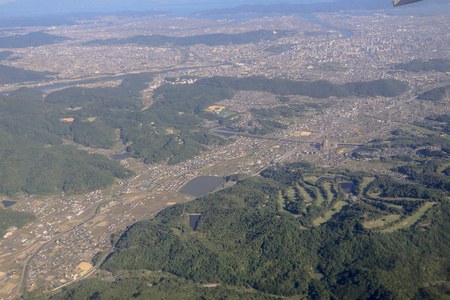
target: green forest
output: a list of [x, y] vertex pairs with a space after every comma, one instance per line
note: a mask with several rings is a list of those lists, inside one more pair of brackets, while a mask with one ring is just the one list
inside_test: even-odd
[[[241, 289], [218, 285], [220, 286], [205, 287], [199, 284], [196, 284], [189, 280], [185, 280], [164, 272], [153, 272], [139, 271], [128, 274], [124, 274], [119, 281], [112, 283], [97, 279], [84, 281], [76, 284], [69, 294], [65, 293], [59, 294], [51, 298], [56, 300], [77, 299], [104, 299], [113, 300], [136, 299], [150, 299], [154, 300], [171, 299], [183, 300], [202, 299], [215, 300], [226, 299], [266, 300], [275, 298], [270, 296]], [[25, 295], [24, 299], [29, 300], [47, 300], [49, 297], [45, 297], [36, 292]]]
[[33, 32], [23, 35], [19, 35], [0, 37], [0, 48], [6, 48], [4, 49], [15, 48], [19, 48], [36, 47], [44, 45], [49, 45], [68, 40], [70, 40], [70, 38], [48, 34], [43, 32]]
[[4, 235], [8, 229], [14, 226], [15, 227], [20, 228], [29, 223], [35, 220], [35, 218], [32, 214], [7, 210], [0, 208], [0, 240]]
[[[403, 183], [389, 177], [372, 175], [365, 173], [316, 168], [308, 163], [294, 163], [283, 167], [269, 168], [258, 177], [247, 178], [232, 187], [201, 198], [195, 201], [167, 208], [153, 219], [137, 223], [124, 233], [116, 244], [116, 250], [100, 268], [120, 276], [113, 284], [94, 280], [81, 282], [58, 295], [53, 299], [86, 299], [110, 295], [111, 290], [128, 298], [144, 299], [152, 294], [157, 299], [165, 299], [184, 290], [187, 294], [200, 285], [220, 283], [220, 288], [202, 289], [198, 293], [212, 293], [204, 298], [214, 299], [226, 291], [249, 288], [257, 291], [252, 295], [241, 295], [245, 299], [265, 299], [268, 295], [289, 296], [296, 295], [310, 299], [436, 299], [449, 292], [449, 285], [440, 282], [448, 281], [450, 251], [448, 247], [450, 207], [448, 190], [421, 188], [422, 195], [417, 194], [418, 185]], [[151, 277], [122, 278], [125, 269], [136, 273], [150, 270], [152, 274], [168, 274], [181, 281], [190, 281], [189, 288], [182, 285], [167, 287], [170, 281], [167, 277], [157, 282]], [[201, 213], [201, 218], [195, 232], [189, 227], [188, 214]], [[353, 183], [351, 192], [341, 187], [343, 183]], [[370, 223], [382, 219], [386, 220], [375, 227]]]
[[72, 146], [56, 146], [45, 148], [35, 146], [21, 145], [20, 150], [12, 149], [6, 149], [0, 161], [0, 193], [10, 196], [23, 192], [30, 194], [53, 194], [64, 192], [71, 194], [78, 193], [84, 193], [100, 189], [112, 184], [116, 178], [123, 179], [129, 178], [132, 173], [121, 166], [118, 162], [112, 161], [104, 156], [100, 155], [91, 155], [84, 151], [79, 150]]
[[409, 62], [405, 63], [397, 64], [395, 67], [402, 70], [413, 72], [419, 72], [423, 71], [425, 72], [429, 71], [448, 72], [450, 71], [450, 59], [431, 59], [427, 61], [417, 60], [413, 60]]
[[334, 84], [328, 81], [323, 80], [319, 81], [296, 81], [276, 78], [271, 79], [260, 76], [255, 76], [244, 78], [220, 77], [216, 77], [200, 79], [195, 83], [199, 85], [208, 85], [226, 88], [230, 88], [234, 90], [253, 91], [258, 91], [269, 92], [278, 95], [303, 95], [315, 98], [346, 97], [348, 96], [369, 97], [379, 96], [390, 97], [395, 97], [405, 92], [408, 88], [407, 83], [392, 79], [383, 79], [366, 82], [354, 82], [341, 85]]
[[[367, 143], [367, 147], [375, 149], [400, 148], [411, 148], [417, 152], [422, 156], [428, 156], [447, 157], [450, 153], [450, 140], [447, 136], [450, 132], [450, 119], [448, 115], [433, 115], [435, 116], [430, 116], [421, 122], [417, 122], [392, 131], [389, 136], [383, 139], [375, 139]], [[435, 146], [441, 150], [427, 151], [427, 148]]]
[[[149, 299], [187, 298], [192, 295], [200, 295], [207, 299], [223, 299], [224, 295], [230, 298], [257, 299], [294, 295], [308, 299], [434, 299], [448, 295], [449, 262], [450, 253], [448, 248], [450, 207], [448, 140], [441, 134], [448, 131], [448, 115], [437, 115], [392, 131], [387, 139], [370, 141], [366, 146], [375, 151], [390, 148], [407, 148], [418, 153], [412, 157], [399, 155], [378, 159], [394, 171], [407, 176], [408, 182], [383, 175], [315, 167], [309, 163], [303, 162], [268, 168], [258, 176], [229, 176], [228, 180], [238, 180], [234, 186], [184, 204], [175, 205], [160, 212], [155, 218], [137, 223], [128, 229], [114, 242], [115, 250], [100, 267], [100, 274], [114, 274], [114, 282], [92, 279], [80, 282], [55, 295], [53, 299]], [[208, 133], [201, 126], [203, 119], [215, 120], [216, 116], [205, 112], [205, 108], [242, 90], [274, 91], [277, 82], [254, 76], [240, 80], [217, 77], [209, 79], [201, 79], [191, 85], [163, 85], [154, 92], [154, 104], [144, 110], [137, 93], [145, 79], [126, 80], [119, 87], [105, 89], [112, 95], [126, 96], [123, 109], [113, 97], [102, 97], [100, 89], [68, 89], [52, 93], [45, 97], [38, 92], [25, 89], [4, 97], [0, 103], [12, 114], [17, 110], [28, 115], [23, 124], [47, 124], [33, 127], [33, 131], [16, 129], [16, 137], [30, 136], [41, 149], [38, 161], [45, 161], [47, 154], [58, 168], [58, 149], [69, 146], [61, 145], [61, 136], [75, 138], [77, 122], [93, 122], [101, 134], [107, 136], [101, 128], [120, 129], [121, 138], [129, 144], [127, 151], [149, 163], [160, 161], [176, 163], [198, 153], [211, 144], [227, 143], [223, 139]], [[268, 126], [279, 126], [270, 122], [272, 117], [301, 115], [304, 105], [295, 106], [291, 113], [283, 109], [253, 110], [252, 114]], [[109, 171], [110, 179], [130, 176], [124, 169], [110, 167], [106, 158], [103, 165], [88, 160], [87, 165]], [[27, 191], [42, 189], [64, 189], [64, 183], [55, 179], [48, 185], [31, 183], [20, 188]], [[375, 92], [380, 82], [349, 85], [351, 90], [338, 85], [337, 90], [368, 95], [367, 86], [373, 84]], [[189, 214], [202, 214], [195, 231], [189, 226]], [[61, 127], [60, 119], [70, 117], [75, 120]], [[100, 177], [98, 181], [91, 181], [99, 186], [108, 182]], [[3, 134], [1, 138], [20, 141]], [[439, 144], [442, 150], [429, 150]], [[99, 174], [91, 171], [84, 178]], [[70, 96], [77, 100], [75, 104], [68, 100]], [[14, 122], [2, 117], [1, 122]], [[422, 129], [420, 137], [415, 133]]]
[[[335, 85], [326, 81], [304, 82], [256, 77], [237, 79], [224, 77], [202, 78], [193, 84], [183, 85], [165, 84], [154, 91], [153, 104], [145, 109], [141, 99], [141, 91], [146, 89], [153, 76], [150, 72], [126, 77], [119, 86], [90, 88], [71, 87], [46, 94], [26, 87], [0, 97], [0, 163], [0, 194], [12, 195], [21, 192], [36, 194], [49, 194], [63, 191], [73, 193], [95, 190], [113, 183], [115, 178], [123, 179], [130, 177], [132, 173], [120, 167], [118, 163], [101, 156], [93, 156], [69, 146], [63, 146], [63, 139], [83, 146], [97, 148], [112, 148], [119, 138], [128, 145], [127, 150], [133, 157], [141, 159], [146, 163], [162, 163], [176, 164], [191, 158], [207, 150], [209, 145], [224, 145], [227, 140], [209, 133], [209, 129], [203, 127], [204, 121], [215, 121], [222, 126], [231, 126], [240, 118], [224, 118], [219, 115], [206, 112], [206, 108], [224, 99], [232, 98], [236, 92], [242, 90], [271, 92], [285, 99], [287, 95], [306, 95], [314, 98], [355, 95], [363, 97], [377, 95], [389, 97], [397, 95], [407, 90], [407, 85], [397, 80], [382, 80]], [[310, 103], [303, 105], [289, 104], [289, 109], [280, 107], [270, 110], [251, 110], [260, 128], [250, 129], [247, 133], [260, 135], [283, 129], [286, 125], [274, 120], [277, 116], [291, 117], [300, 116], [305, 108], [320, 109], [321, 104]], [[121, 134], [116, 136], [116, 130]]]
[[170, 45], [175, 46], [190, 46], [199, 44], [203, 44], [209, 46], [217, 46], [233, 44], [238, 44], [257, 43], [266, 40], [273, 40], [287, 36], [292, 33], [290, 31], [282, 30], [272, 31], [274, 30], [260, 30], [256, 31], [253, 31], [235, 34], [222, 34], [224, 33], [199, 35], [193, 36], [181, 37], [158, 35], [143, 36], [143, 35], [120, 39], [93, 40], [85, 43], [86, 46], [97, 45], [111, 45], [134, 44], [145, 46], [158, 47]]
[[129, 178], [133, 174], [117, 163], [101, 155], [92, 155], [68, 145], [63, 145], [63, 138], [70, 138], [81, 144], [88, 145], [109, 146], [114, 138], [114, 134], [109, 127], [100, 122], [84, 123], [78, 119], [71, 123], [60, 121], [66, 117], [65, 107], [43, 101], [43, 93], [30, 89], [21, 89], [6, 96], [0, 96], [0, 194], [11, 196], [23, 192], [31, 194], [55, 194], [63, 191], [69, 193], [81, 193], [103, 188], [113, 183], [116, 178], [123, 179]]
[[418, 98], [424, 100], [435, 101], [433, 102], [449, 101], [450, 95], [450, 84], [446, 86], [432, 89], [432, 90], [426, 92], [419, 95]]
[[50, 73], [46, 72], [39, 72], [33, 71], [2, 65], [0, 63], [0, 84], [8, 84], [24, 82], [35, 81], [41, 81], [48, 80]]

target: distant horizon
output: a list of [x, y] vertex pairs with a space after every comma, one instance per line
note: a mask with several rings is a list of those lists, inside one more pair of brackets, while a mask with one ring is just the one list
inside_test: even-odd
[[332, 2], [337, 0], [263, 0], [259, 1], [255, 0], [240, 1], [236, 0], [227, 1], [217, 0], [208, 1], [202, 0], [175, 0], [144, 2], [132, 0], [125, 3], [117, 0], [101, 1], [91, 0], [93, 1], [81, 0], [76, 2], [68, 1], [44, 0], [40, 1], [26, 0], [0, 0], [0, 17], [11, 16], [37, 16], [58, 14], [81, 13], [111, 13], [125, 11], [159, 11], [170, 12], [176, 14], [191, 14], [199, 10], [208, 10], [220, 8], [229, 8], [244, 5], [294, 4], [304, 4]]
[[[129, 0], [125, 2], [121, 0], [79, 0], [75, 2], [68, 0], [0, 0], [0, 18], [6, 19], [11, 18], [27, 18], [36, 19], [44, 16], [59, 19], [86, 14], [96, 14], [101, 15], [118, 14], [122, 15], [129, 12], [143, 14], [154, 12], [161, 15], [172, 17], [184, 17], [205, 16], [226, 17], [230, 15], [234, 15], [250, 13], [263, 14], [280, 13], [284, 14], [295, 13], [326, 13], [342, 11], [350, 11], [363, 10], [367, 11], [380, 10], [394, 10], [391, 0], [259, 0], [247, 0], [243, 1], [235, 0], [226, 1], [220, 0], [159, 0], [148, 2], [142, 2], [138, 0]], [[395, 8], [395, 13], [448, 13], [450, 8], [446, 0], [426, 0], [411, 4], [406, 7]]]

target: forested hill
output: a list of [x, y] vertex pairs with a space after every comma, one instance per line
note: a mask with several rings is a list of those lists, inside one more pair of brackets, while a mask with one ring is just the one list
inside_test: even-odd
[[[124, 233], [116, 245], [116, 250], [100, 268], [122, 275], [125, 270], [142, 270], [163, 271], [148, 277], [141, 275], [107, 284], [96, 280], [82, 282], [54, 299], [86, 299], [95, 294], [104, 295], [112, 288], [119, 297], [128, 298], [134, 294], [138, 300], [153, 294], [158, 300], [185, 288], [217, 283], [234, 290], [239, 287], [256, 289], [258, 298], [262, 299], [268, 295], [305, 297], [309, 299], [438, 299], [449, 288], [444, 284], [433, 284], [449, 280], [450, 251], [448, 247], [450, 207], [447, 190], [439, 190], [406, 183], [384, 176], [316, 168], [306, 163], [297, 163], [281, 167], [268, 169], [258, 177], [252, 177], [239, 182], [235, 186], [191, 202], [166, 209], [153, 219], [137, 223]], [[195, 232], [189, 225], [189, 214], [202, 214]], [[344, 191], [340, 186], [347, 181], [354, 184], [353, 191]], [[347, 198], [346, 193], [350, 193], [354, 198]], [[374, 227], [374, 221], [380, 224]]]
[[401, 81], [393, 79], [383, 79], [366, 82], [353, 82], [341, 85], [335, 84], [325, 80], [317, 81], [296, 81], [284, 79], [271, 79], [260, 76], [255, 76], [243, 78], [223, 77], [215, 77], [198, 80], [195, 84], [202, 85], [207, 85], [225, 88], [230, 88], [234, 90], [255, 91], [261, 91], [268, 92], [279, 95], [304, 95], [316, 98], [343, 97], [352, 95], [361, 97], [374, 96], [394, 97], [403, 93], [408, 89], [408, 85]]
[[59, 36], [52, 35], [42, 32], [33, 32], [23, 35], [19, 35], [4, 37], [0, 37], [0, 48], [18, 48], [37, 47], [39, 46], [53, 44], [67, 40], [70, 40], [70, 38]]
[[20, 228], [28, 223], [29, 223], [35, 219], [35, 218], [32, 214], [28, 213], [20, 212], [9, 210], [7, 210], [0, 208], [0, 240], [2, 239], [6, 232], [6, 230], [10, 229], [12, 227]]
[[10, 57], [13, 53], [14, 52], [8, 51], [1, 51], [0, 54], [0, 61], [3, 60], [4, 60]]
[[[353, 95], [362, 97], [371, 96], [397, 96], [408, 88], [403, 82], [390, 79], [337, 85], [326, 81], [305, 82], [260, 77], [236, 78], [224, 77], [202, 78], [191, 84], [180, 85], [166, 84], [154, 90], [154, 103], [144, 110], [140, 92], [147, 87], [153, 75], [144, 73], [126, 78], [119, 86], [90, 88], [74, 87], [59, 90], [46, 95], [33, 89], [21, 89], [6, 96], [0, 96], [0, 193], [9, 195], [19, 192], [42, 194], [64, 192], [83, 192], [104, 187], [112, 183], [115, 178], [127, 178], [131, 174], [119, 165], [101, 156], [92, 156], [61, 144], [63, 137], [86, 147], [111, 148], [116, 142], [116, 130], [120, 131], [122, 141], [128, 144], [127, 151], [136, 158], [140, 158], [146, 163], [162, 163], [176, 164], [191, 158], [206, 150], [211, 145], [221, 145], [227, 142], [223, 138], [209, 133], [209, 129], [201, 127], [204, 120], [216, 121], [223, 126], [230, 126], [240, 118], [227, 118], [205, 111], [208, 107], [224, 99], [230, 99], [239, 91], [262, 91], [282, 95], [305, 95], [316, 98], [343, 97]], [[287, 126], [269, 118], [269, 114], [259, 111], [253, 111], [262, 128], [255, 132], [245, 129], [252, 134], [266, 134]], [[290, 107], [300, 113], [304, 107], [299, 105]]]
[[450, 72], [450, 59], [431, 59], [427, 61], [415, 60], [405, 63], [403, 63], [395, 65], [396, 68], [407, 71], [414, 72], [427, 72], [431, 71], [446, 72]]
[[103, 188], [113, 183], [116, 178], [124, 179], [131, 176], [131, 172], [125, 169], [117, 162], [112, 161], [101, 155], [91, 155], [72, 146], [63, 145], [62, 138], [67, 138], [71, 136], [80, 143], [103, 146], [107, 146], [111, 140], [115, 138], [113, 129], [105, 127], [102, 122], [75, 121], [75, 119], [65, 119], [67, 111], [65, 107], [43, 101], [43, 93], [30, 89], [21, 89], [9, 95], [0, 96], [0, 194], [13, 195], [20, 192], [25, 192], [31, 194], [53, 194], [62, 192], [73, 193], [81, 193]]
[[447, 85], [447, 86], [436, 88], [421, 94], [418, 97], [419, 99], [433, 101], [442, 101], [446, 100], [449, 101], [450, 95], [450, 85]]
[[[2, 65], [0, 63], [0, 85], [6, 84], [17, 83], [27, 82], [34, 81], [41, 81], [49, 79], [47, 76], [51, 74], [47, 72], [39, 72], [33, 71]], [[9, 56], [5, 55], [4, 59]], [[2, 53], [6, 53], [1, 51], [0, 56]]]
[[249, 14], [253, 13], [262, 14], [296, 14], [319, 13], [323, 13], [336, 12], [346, 10], [367, 10], [386, 9], [386, 2], [383, 0], [338, 0], [336, 1], [325, 1], [316, 3], [302, 4], [292, 4], [284, 3], [265, 5], [242, 5], [237, 7], [217, 9], [197, 12], [198, 15], [208, 15]]
[[238, 44], [257, 43], [266, 40], [274, 40], [289, 35], [291, 31], [281, 30], [274, 31], [266, 30], [259, 30], [257, 31], [253, 31], [235, 34], [225, 34], [221, 33], [217, 34], [210, 34], [182, 37], [177, 37], [160, 35], [140, 36], [135, 36], [124, 39], [118, 39], [96, 40], [90, 41], [84, 44], [87, 45], [106, 45], [133, 44], [157, 47], [169, 45], [176, 46], [188, 46], [202, 44], [209, 46], [216, 46], [232, 44]]

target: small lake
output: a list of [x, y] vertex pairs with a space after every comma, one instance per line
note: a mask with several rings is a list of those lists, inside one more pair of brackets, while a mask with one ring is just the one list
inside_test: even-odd
[[201, 216], [200, 214], [195, 214], [197, 215], [189, 215], [189, 225], [192, 229], [192, 230], [196, 231], [198, 224], [199, 220], [200, 222]]
[[114, 160], [121, 160], [126, 159], [131, 157], [132, 156], [128, 153], [125, 153], [121, 154], [113, 155], [112, 158]]
[[334, 178], [326, 177], [322, 177], [317, 180], [318, 183], [323, 182], [330, 182], [334, 180]]
[[340, 183], [340, 186], [343, 192], [347, 194], [349, 194], [353, 192], [355, 185], [354, 183], [350, 182], [343, 182], [345, 183]]
[[9, 201], [3, 200], [2, 203], [6, 209], [7, 208], [10, 207], [17, 203], [18, 202], [13, 201]]
[[190, 181], [185, 185], [181, 188], [179, 192], [185, 194], [193, 196], [202, 196], [207, 194], [211, 192], [222, 184], [225, 180], [224, 178], [216, 176], [199, 176]]

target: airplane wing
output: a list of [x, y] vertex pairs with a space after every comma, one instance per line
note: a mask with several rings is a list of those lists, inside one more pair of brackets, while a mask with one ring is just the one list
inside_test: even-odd
[[422, 0], [394, 0], [393, 3], [394, 6], [399, 6], [413, 3], [421, 1], [424, 1]]

